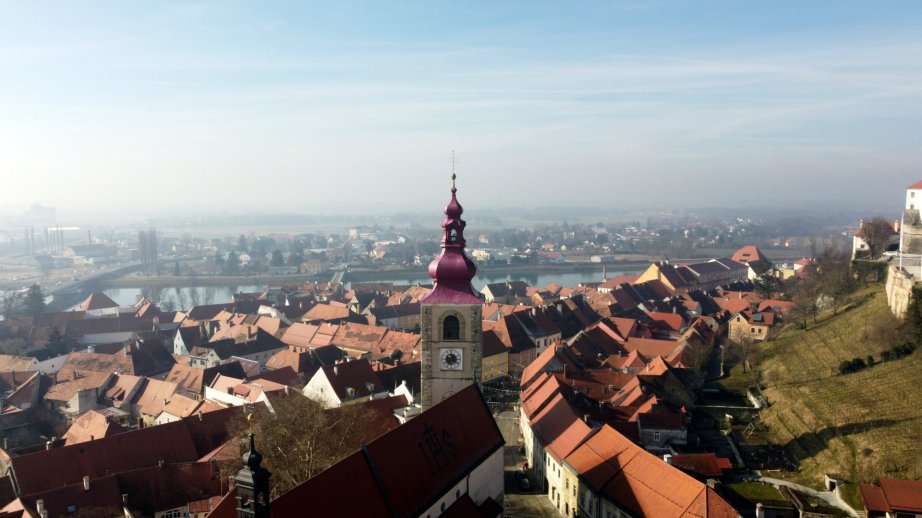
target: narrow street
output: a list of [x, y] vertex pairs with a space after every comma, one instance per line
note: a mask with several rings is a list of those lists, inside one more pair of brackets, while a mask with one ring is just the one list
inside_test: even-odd
[[521, 436], [518, 426], [518, 415], [515, 410], [502, 410], [498, 415], [494, 416], [506, 442], [504, 453], [505, 464], [504, 471], [505, 486], [504, 509], [504, 516], [513, 517], [559, 516], [544, 493], [536, 492], [537, 485], [536, 481], [531, 481], [532, 488], [529, 492], [522, 490], [514, 474], [520, 468], [524, 459], [519, 450], [521, 442]]

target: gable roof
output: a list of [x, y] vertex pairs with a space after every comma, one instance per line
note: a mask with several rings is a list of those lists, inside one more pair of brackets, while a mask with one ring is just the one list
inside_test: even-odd
[[[336, 517], [369, 516], [416, 516], [425, 510], [495, 452], [503, 447], [504, 440], [476, 385], [470, 385], [406, 423], [376, 439], [360, 450], [271, 502], [272, 515], [297, 516], [303, 514], [306, 504], [317, 516]], [[437, 440], [442, 448], [437, 455], [417, 445], [426, 440]], [[343, 505], [343, 499], [347, 499], [350, 505]], [[443, 441], [450, 441], [450, 447]]]
[[[323, 366], [315, 376], [323, 375], [328, 381], [340, 401], [349, 400], [368, 396], [374, 393], [384, 392], [385, 388], [367, 360], [359, 359], [333, 365]], [[350, 387], [354, 393], [349, 394]]]
[[560, 463], [591, 433], [591, 429], [573, 410], [569, 403], [562, 394], [557, 394], [531, 421], [533, 432], [554, 460]]
[[193, 462], [225, 441], [227, 435], [226, 422], [243, 411], [242, 407], [232, 407], [169, 423], [119, 434], [83, 443], [26, 454], [11, 459], [11, 470], [22, 496], [83, 481], [83, 475], [95, 480], [110, 474], [158, 465], [161, 460], [167, 463], [184, 462]]
[[704, 484], [685, 474], [644, 450], [608, 425], [604, 426], [567, 457], [566, 461], [594, 491], [602, 493], [603, 497], [636, 516], [677, 517], [708, 517], [735, 518], [739, 515], [730, 505]]
[[922, 513], [922, 481], [914, 481], [880, 477], [877, 486], [870, 484], [860, 484], [859, 488], [867, 510], [877, 512], [893, 512]]
[[82, 311], [88, 311], [109, 308], [114, 308], [120, 305], [103, 293], [99, 292], [92, 292], [77, 308]]
[[0, 354], [0, 372], [23, 371], [30, 370], [37, 361], [37, 359], [33, 357], [18, 356], [14, 355]]
[[111, 436], [128, 430], [117, 423], [111, 421], [105, 414], [92, 410], [82, 414], [74, 420], [62, 438], [68, 445], [79, 443]]
[[80, 391], [94, 389], [101, 389], [110, 379], [112, 375], [104, 372], [96, 372], [90, 371], [60, 382], [51, 386], [45, 394], [45, 400], [64, 402], [68, 401]]

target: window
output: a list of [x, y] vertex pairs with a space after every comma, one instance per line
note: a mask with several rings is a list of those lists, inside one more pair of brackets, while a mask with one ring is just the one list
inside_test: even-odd
[[443, 324], [443, 340], [450, 341], [455, 341], [460, 340], [460, 323], [458, 317], [452, 315], [444, 317]]
[[653, 434], [653, 440], [655, 441], [659, 441], [660, 439], [660, 432], [658, 431], [654, 431]]

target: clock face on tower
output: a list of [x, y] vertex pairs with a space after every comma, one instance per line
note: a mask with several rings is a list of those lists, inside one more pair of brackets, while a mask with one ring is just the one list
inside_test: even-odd
[[440, 364], [441, 370], [462, 370], [463, 363], [462, 358], [462, 350], [458, 348], [444, 348], [440, 350]]

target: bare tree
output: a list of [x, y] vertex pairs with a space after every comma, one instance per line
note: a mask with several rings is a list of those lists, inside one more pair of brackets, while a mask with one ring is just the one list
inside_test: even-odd
[[249, 432], [255, 433], [258, 449], [264, 456], [264, 465], [273, 472], [272, 497], [277, 496], [298, 485], [356, 450], [363, 439], [361, 416], [354, 406], [331, 409], [325, 409], [321, 403], [295, 392], [289, 395], [270, 396], [272, 411], [263, 405], [256, 406], [250, 418], [242, 418], [229, 424], [229, 433], [239, 438], [242, 452]]
[[834, 315], [837, 315], [839, 307], [844, 299], [855, 287], [855, 281], [850, 270], [850, 261], [846, 253], [837, 248], [834, 244], [828, 244], [817, 258], [818, 274], [817, 273], [819, 293], [832, 305]]
[[190, 308], [194, 307], [199, 305], [201, 300], [198, 287], [191, 286], [188, 291], [190, 304]]
[[162, 297], [159, 305], [163, 311], [167, 312], [171, 312], [176, 311], [176, 302], [172, 296], [167, 295]]
[[12, 315], [13, 310], [15, 306], [16, 298], [16, 294], [15, 290], [9, 289], [3, 291], [2, 295], [0, 295], [2, 302], [2, 307], [3, 315], [5, 319], [9, 319]]
[[890, 244], [891, 238], [894, 236], [895, 232], [890, 222], [880, 217], [876, 217], [868, 221], [863, 223], [862, 228], [858, 231], [863, 233], [863, 237], [868, 246], [870, 259], [876, 259], [880, 257]]
[[176, 299], [178, 303], [178, 310], [182, 311], [186, 310], [188, 306], [188, 298], [187, 294], [185, 290], [179, 287], [175, 288], [176, 295]]

